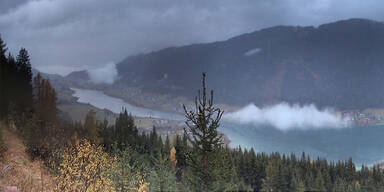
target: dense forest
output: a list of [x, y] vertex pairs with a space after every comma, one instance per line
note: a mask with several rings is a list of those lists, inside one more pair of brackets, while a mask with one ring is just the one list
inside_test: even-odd
[[[195, 108], [191, 109], [184, 107], [186, 123], [183, 135], [159, 135], [155, 128], [148, 134], [138, 129], [135, 125], [134, 120], [127, 110], [122, 110], [113, 125], [106, 121], [96, 121], [95, 111], [89, 111], [83, 122], [68, 122], [60, 119], [56, 103], [56, 94], [48, 79], [44, 79], [40, 75], [32, 76], [28, 50], [21, 48], [15, 59], [7, 50], [6, 45], [0, 38], [0, 120], [7, 125], [6, 129], [15, 132], [23, 138], [29, 154], [32, 158], [43, 160], [55, 179], [55, 191], [247, 191], [384, 191], [384, 171], [376, 167], [363, 167], [358, 171], [352, 160], [333, 162], [320, 158], [312, 159], [304, 153], [299, 157], [292, 154], [266, 153], [257, 152], [253, 149], [231, 148], [223, 144], [222, 135], [217, 131], [223, 112], [214, 105], [213, 91], [207, 90], [205, 83], [206, 77], [203, 73], [202, 88], [197, 94]], [[6, 151], [4, 144], [0, 142], [0, 152]]]

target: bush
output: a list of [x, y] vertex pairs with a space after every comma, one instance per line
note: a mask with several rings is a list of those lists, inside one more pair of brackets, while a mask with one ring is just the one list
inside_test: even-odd
[[110, 174], [108, 170], [115, 166], [115, 161], [108, 154], [104, 152], [102, 146], [97, 146], [84, 139], [79, 141], [74, 145], [68, 147], [62, 151], [61, 156], [61, 162], [58, 168], [58, 176], [56, 177], [57, 185], [55, 191], [62, 191], [64, 192], [69, 191], [73, 192], [88, 191], [114, 191]]

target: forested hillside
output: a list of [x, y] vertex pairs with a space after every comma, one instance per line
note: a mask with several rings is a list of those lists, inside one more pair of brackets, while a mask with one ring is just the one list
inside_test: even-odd
[[[384, 171], [376, 167], [364, 167], [357, 171], [352, 159], [329, 162], [324, 158], [310, 159], [305, 153], [300, 157], [289, 154], [255, 152], [253, 149], [230, 148], [224, 145], [222, 135], [217, 131], [223, 112], [214, 105], [213, 94], [207, 87], [205, 73], [202, 79], [202, 87], [197, 96], [195, 108], [185, 107], [186, 124], [184, 134], [175, 136], [173, 140], [167, 135], [160, 136], [154, 126], [152, 132], [148, 134], [137, 128], [131, 115], [125, 109], [120, 113], [113, 125], [105, 121], [96, 121], [94, 111], [89, 111], [83, 123], [63, 121], [59, 118], [56, 106], [56, 93], [49, 81], [38, 75], [32, 78], [31, 67], [28, 51], [22, 48], [15, 60], [7, 51], [5, 43], [0, 39], [0, 72], [1, 108], [0, 119], [6, 126], [0, 128], [15, 132], [22, 138], [31, 159], [43, 161], [45, 168], [51, 173], [55, 191], [194, 191], [384, 191]], [[1, 151], [4, 155], [4, 143], [0, 142]], [[198, 80], [190, 86], [197, 84], [200, 74], [193, 78]]]
[[232, 38], [225, 41], [179, 47], [173, 47], [149, 53], [128, 57], [117, 65], [120, 78], [115, 85], [138, 86], [148, 92], [169, 94], [188, 97], [194, 93], [198, 84], [198, 76], [203, 71], [210, 74], [209, 83], [215, 91], [219, 103], [243, 105], [253, 102], [259, 106], [282, 101], [293, 103], [315, 103], [320, 106], [332, 106], [345, 109], [353, 108], [384, 107], [384, 92], [381, 88], [384, 82], [384, 56], [384, 23], [362, 19], [351, 19], [312, 27], [280, 26], [264, 29]]

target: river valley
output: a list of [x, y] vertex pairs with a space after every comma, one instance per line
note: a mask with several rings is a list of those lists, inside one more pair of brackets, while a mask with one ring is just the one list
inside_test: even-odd
[[[235, 147], [239, 146], [250, 149], [252, 147], [258, 152], [277, 152], [288, 154], [294, 153], [299, 156], [304, 152], [312, 157], [322, 157], [332, 161], [345, 160], [352, 157], [357, 166], [366, 165], [372, 165], [381, 162], [384, 158], [384, 126], [355, 126], [338, 129], [328, 128], [303, 130], [299, 129], [293, 129], [286, 131], [282, 131], [271, 126], [240, 123], [236, 123], [223, 118], [219, 130], [228, 136], [231, 141], [230, 146]], [[100, 91], [72, 88], [74, 92], [73, 96], [77, 97], [79, 103], [88, 103], [100, 109], [107, 109], [115, 113], [119, 113], [124, 106], [133, 116], [142, 117], [152, 117], [166, 119], [184, 121], [183, 115], [170, 113], [139, 107], [134, 106], [120, 99], [108, 96]]]

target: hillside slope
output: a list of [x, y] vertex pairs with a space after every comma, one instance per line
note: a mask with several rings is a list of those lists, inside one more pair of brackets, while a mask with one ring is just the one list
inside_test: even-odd
[[384, 89], [381, 88], [384, 83], [384, 23], [362, 19], [351, 19], [312, 27], [278, 26], [235, 37], [225, 41], [179, 47], [173, 47], [150, 53], [131, 56], [117, 65], [120, 78], [114, 86], [126, 86], [139, 87], [146, 92], [171, 94], [177, 96], [187, 96], [194, 95], [199, 85], [200, 74], [204, 71], [208, 73], [208, 85], [215, 90], [217, 102], [239, 105], [247, 104], [251, 102], [261, 105], [284, 101], [295, 103], [315, 103], [320, 106], [333, 106], [343, 108], [353, 108], [384, 107]]
[[3, 137], [6, 145], [8, 149], [5, 154], [4, 159], [0, 164], [0, 189], [7, 191], [7, 187], [9, 189], [17, 187], [19, 191], [37, 192], [38, 191], [53, 191], [52, 177], [44, 167], [43, 162], [38, 160], [32, 161], [29, 156], [26, 152], [25, 147], [22, 141], [16, 134], [6, 129], [3, 129]]

